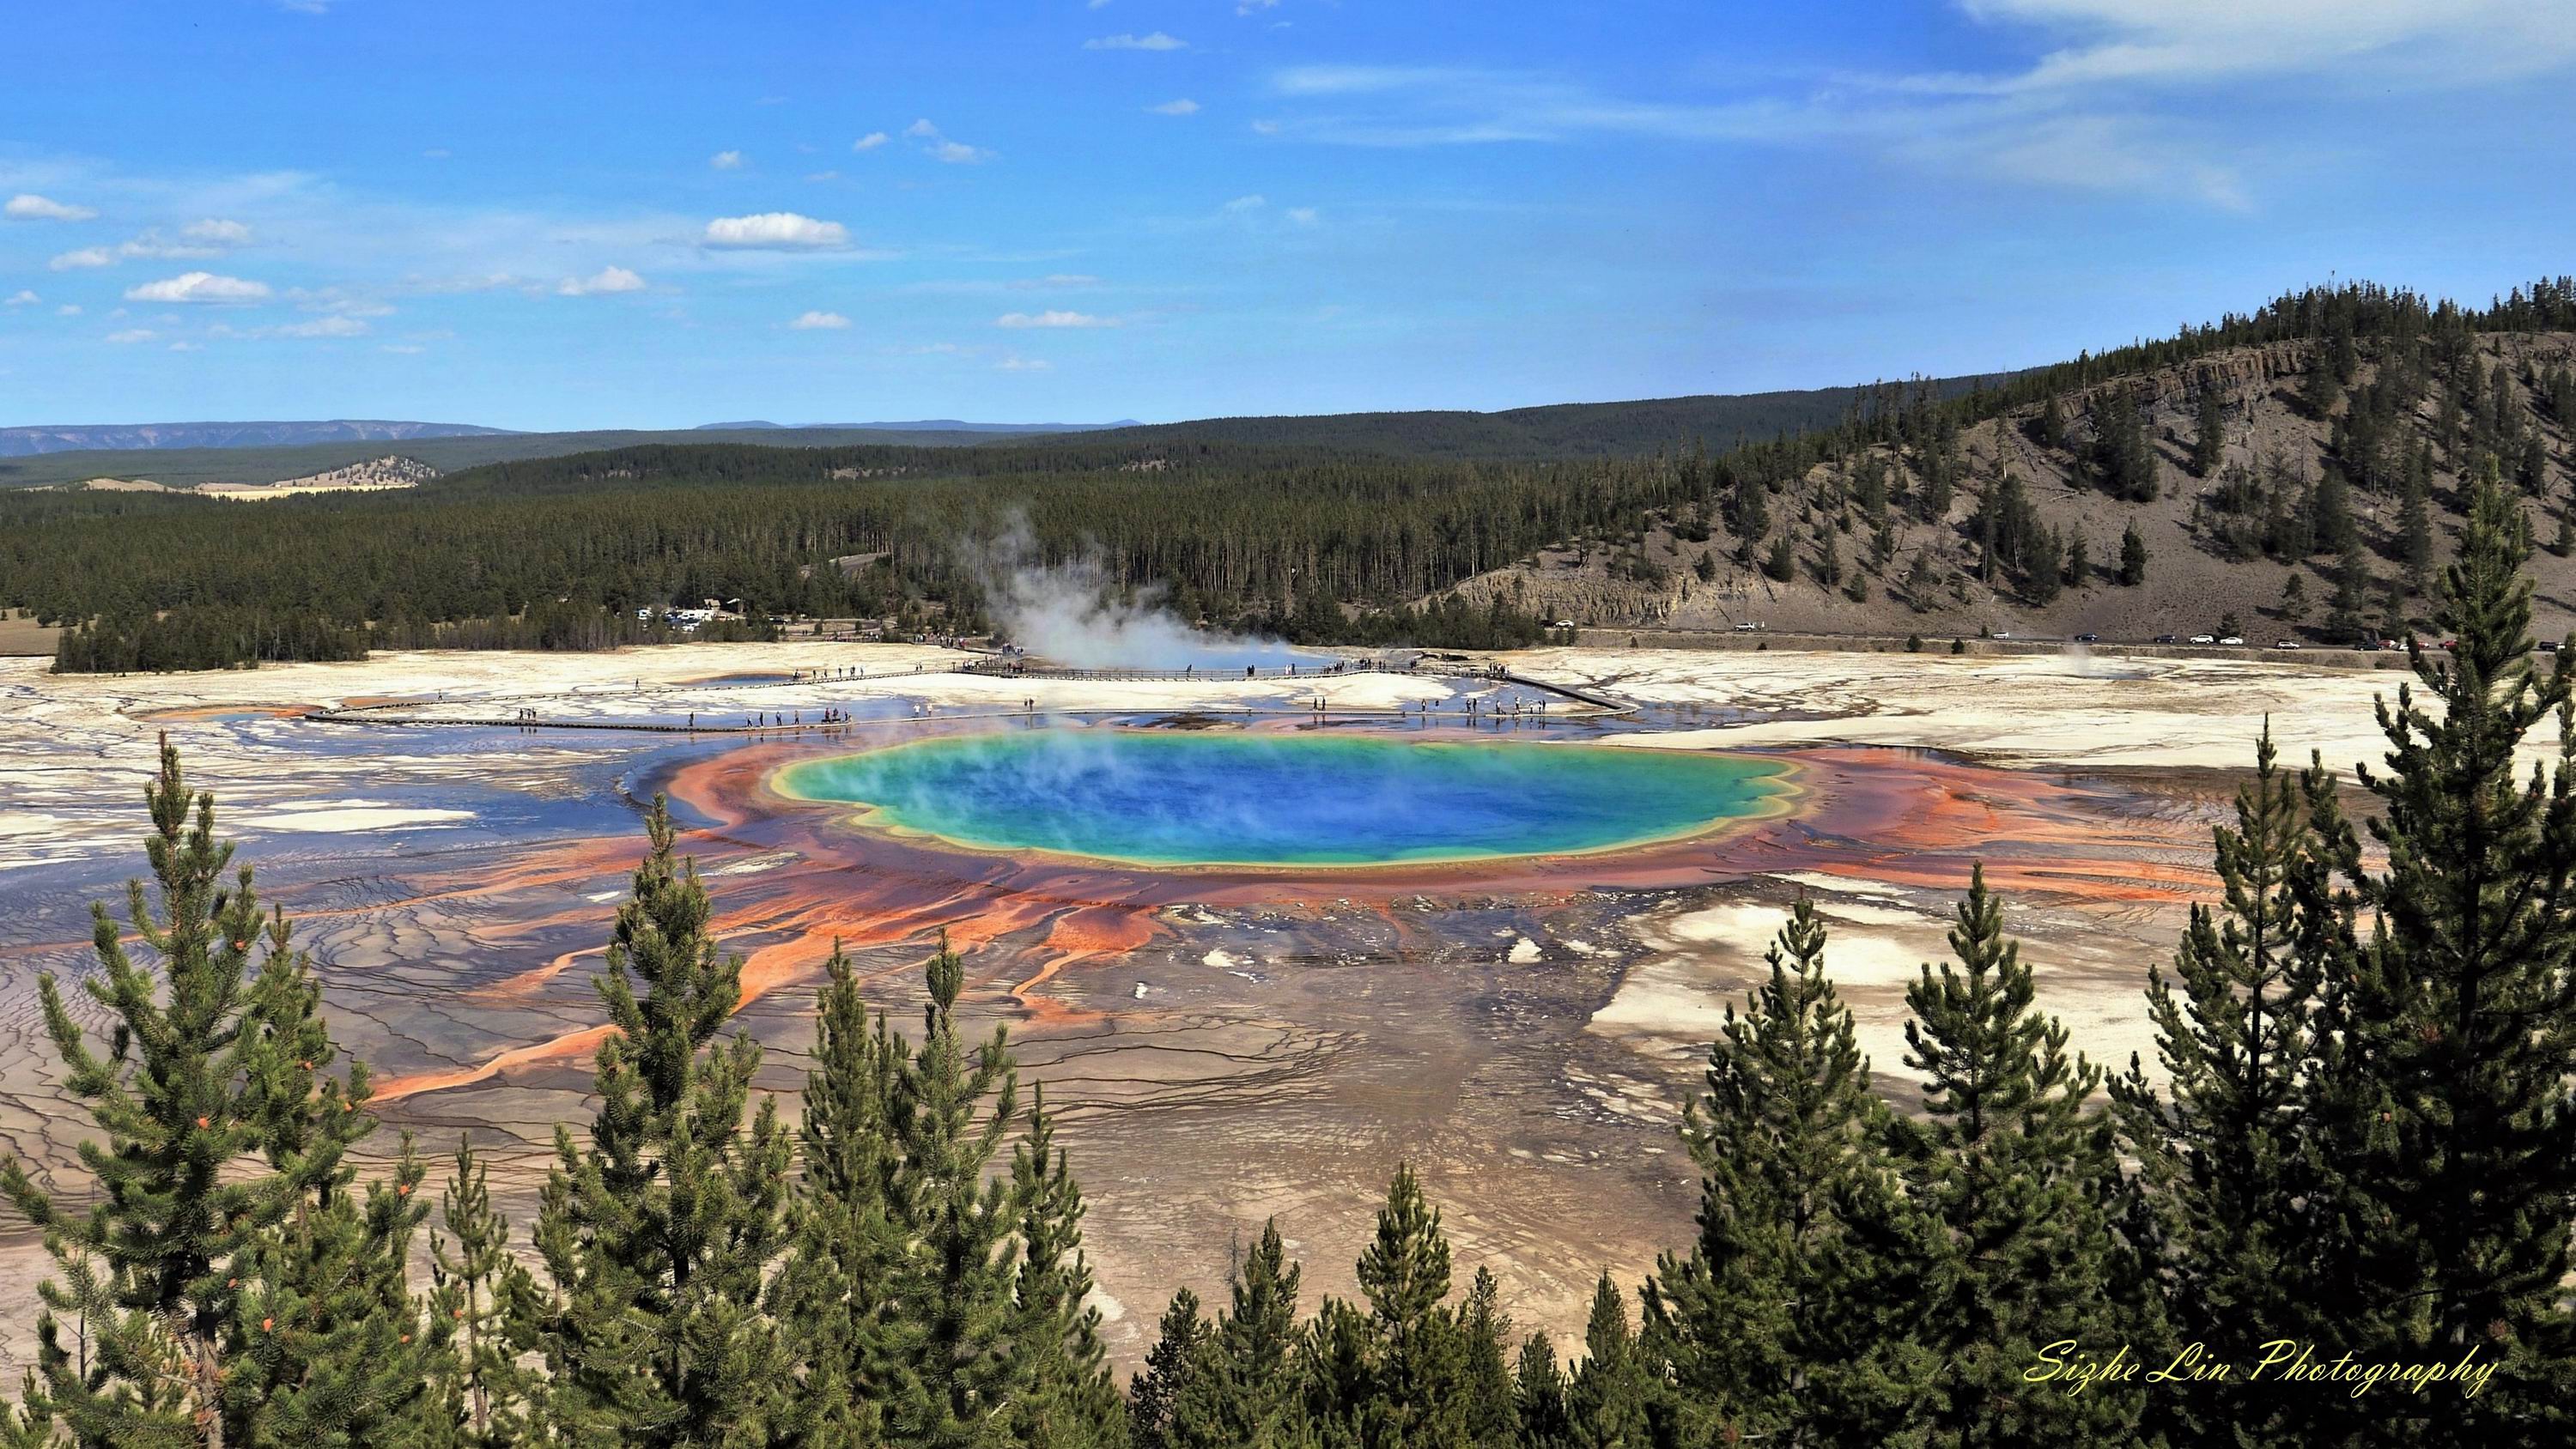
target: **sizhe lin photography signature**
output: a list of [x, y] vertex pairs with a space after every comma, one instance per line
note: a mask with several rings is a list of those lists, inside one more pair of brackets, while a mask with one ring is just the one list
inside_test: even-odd
[[2160, 1367], [2150, 1368], [2123, 1343], [2107, 1359], [2071, 1339], [2046, 1344], [2023, 1375], [2026, 1382], [2060, 1384], [2069, 1395], [2079, 1395], [2100, 1383], [2188, 1384], [2226, 1382], [2348, 1386], [2351, 1396], [2362, 1397], [2384, 1386], [2401, 1386], [2416, 1394], [2443, 1383], [2462, 1385], [2465, 1398], [2477, 1398], [2497, 1365], [2479, 1362], [2474, 1344], [2453, 1362], [2370, 1360], [2346, 1351], [2329, 1358], [2315, 1343], [2278, 1338], [2259, 1345], [2251, 1362], [2220, 1357], [2198, 1341], [2183, 1346]]

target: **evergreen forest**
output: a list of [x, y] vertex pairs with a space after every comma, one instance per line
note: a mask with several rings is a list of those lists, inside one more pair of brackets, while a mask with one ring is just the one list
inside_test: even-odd
[[[89, 1122], [75, 1184], [42, 1183], [12, 1159], [0, 1187], [52, 1256], [34, 1367], [0, 1419], [0, 1441], [24, 1445], [1311, 1446], [2048, 1446], [2563, 1445], [2576, 1438], [2576, 1264], [2576, 735], [2567, 658], [2534, 659], [2526, 521], [2503, 483], [2486, 480], [2436, 590], [2456, 651], [2410, 651], [2413, 680], [2382, 705], [2387, 764], [2346, 777], [2249, 740], [2254, 768], [2211, 846], [2219, 886], [2146, 986], [2159, 1063], [2100, 1063], [2048, 1012], [1980, 872], [1957, 905], [1949, 953], [1911, 984], [1902, 1064], [1866, 1061], [1833, 984], [1831, 932], [1803, 901], [1781, 927], [1762, 982], [1724, 1023], [1680, 1135], [1702, 1178], [1697, 1215], [1639, 1282], [1602, 1276], [1580, 1344], [1517, 1330], [1493, 1275], [1458, 1261], [1415, 1175], [1396, 1174], [1357, 1267], [1358, 1298], [1311, 1301], [1274, 1222], [1215, 1303], [1173, 1293], [1148, 1360], [1122, 1384], [1105, 1359], [1082, 1239], [1085, 1200], [1041, 1083], [1020, 1077], [1004, 1030], [971, 1040], [954, 1017], [963, 969], [942, 941], [909, 1022], [871, 1011], [837, 952], [819, 989], [816, 1060], [797, 1106], [751, 1092], [761, 1045], [728, 1027], [742, 961], [718, 948], [710, 898], [658, 801], [596, 985], [606, 1023], [590, 1121], [563, 1123], [533, 1221], [499, 1216], [472, 1144], [405, 1144], [387, 1175], [362, 1178], [350, 1150], [374, 1130], [367, 1067], [338, 1053], [311, 966], [167, 748], [147, 797], [149, 874], [121, 915], [96, 907], [96, 969], [41, 988], [45, 1033]], [[1910, 1080], [1917, 1099], [1889, 1101], [1871, 1088], [1874, 1068]], [[2553, 742], [2526, 775], [2515, 751], [2535, 731]], [[539, 479], [509, 508], [553, 506]]]
[[[1186, 620], [1305, 641], [1507, 647], [1536, 642], [1558, 606], [1523, 589], [1465, 586], [1554, 549], [1609, 560], [1613, 575], [1644, 588], [1732, 571], [1916, 614], [1987, 596], [2038, 607], [2106, 585], [2153, 592], [2173, 573], [2172, 544], [2139, 529], [2178, 460], [2197, 491], [2181, 537], [2215, 563], [2291, 570], [2278, 618], [2323, 643], [2397, 634], [2427, 618], [2442, 545], [2485, 458], [2539, 514], [2553, 556], [2576, 548], [2576, 365], [2558, 341], [2576, 329], [2576, 279], [2543, 279], [2479, 309], [2361, 283], [2314, 288], [2172, 335], [2006, 376], [1845, 389], [1822, 420], [1809, 393], [1772, 434], [1714, 428], [1680, 404], [1505, 415], [1535, 431], [1487, 444], [1461, 439], [1451, 414], [1360, 415], [1361, 421], [1219, 420], [968, 446], [658, 444], [470, 467], [418, 488], [235, 504], [184, 492], [0, 489], [0, 605], [64, 627], [56, 665], [75, 672], [193, 668], [352, 657], [371, 647], [605, 648], [669, 638], [647, 614], [707, 599], [739, 600], [754, 629], [769, 615], [879, 620], [897, 631], [972, 635], [989, 627], [991, 544], [1024, 537], [1032, 562], [1093, 567], [1110, 591], [1158, 595]], [[2278, 406], [2321, 429], [2315, 459], [2270, 456], [2220, 465], [2236, 408], [2214, 380], [2248, 357], [2285, 369]], [[2004, 420], [2072, 478], [2077, 493], [2045, 510], [2009, 464], [1969, 466], [1963, 431]], [[2198, 435], [2148, 423], [2160, 377], [2190, 389]], [[2486, 360], [2497, 339], [2541, 340]]]

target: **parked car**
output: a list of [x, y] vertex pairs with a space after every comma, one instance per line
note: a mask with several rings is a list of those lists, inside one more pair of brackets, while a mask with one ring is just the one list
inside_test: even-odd
[[2277, 650], [2299, 650], [2304, 647], [2299, 641], [2288, 639], [2277, 640], [2273, 647]]
[[1989, 637], [1996, 640], [2008, 640], [2014, 636], [2008, 631], [2000, 630], [1996, 630], [1991, 632]]
[[2100, 636], [2096, 633], [2087, 632], [2074, 635], [2075, 642], [2091, 643], [2100, 642]]
[[2196, 645], [2209, 645], [2218, 642], [2215, 636], [2205, 633], [2192, 636], [2189, 642]]
[[2171, 645], [2181, 642], [2179, 636], [2172, 634], [2161, 634], [2155, 637], [2154, 642], [2160, 645]]
[[1763, 626], [1757, 622], [1749, 621], [1738, 622], [1734, 627], [1737, 632], [1744, 632], [1757, 631]]
[[2246, 642], [2241, 636], [2229, 635], [2215, 641], [2222, 646], [2243, 646]]
[[2548, 653], [2555, 653], [2561, 650], [2561, 641], [2553, 640], [2542, 640], [2537, 643], [2536, 647], [2539, 652]]

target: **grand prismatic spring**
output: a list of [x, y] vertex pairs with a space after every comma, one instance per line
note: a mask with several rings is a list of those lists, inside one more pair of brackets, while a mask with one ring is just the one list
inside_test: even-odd
[[929, 740], [796, 764], [781, 772], [781, 788], [797, 798], [858, 804], [863, 822], [981, 851], [1032, 851], [1155, 867], [1204, 865], [1346, 867], [1588, 853], [1673, 839], [1787, 808], [1786, 764], [1713, 753], [1654, 753], [1572, 745], [1407, 740], [1365, 736], [1047, 730]]
[[[1884, 1078], [1901, 1076], [1903, 991], [1920, 962], [1942, 956], [1951, 905], [1975, 861], [2006, 896], [2046, 1004], [2098, 1060], [2149, 1047], [2137, 988], [2207, 884], [2207, 832], [2268, 713], [2287, 757], [2369, 755], [2371, 674], [2252, 663], [1543, 650], [1497, 662], [1616, 705], [1615, 712], [1493, 676], [1354, 670], [1326, 678], [1147, 681], [987, 678], [936, 648], [707, 645], [599, 656], [417, 655], [170, 678], [49, 677], [37, 661], [0, 661], [0, 995], [0, 1135], [44, 1171], [64, 1170], [74, 1151], [34, 1012], [34, 978], [91, 969], [89, 908], [141, 871], [138, 790], [166, 730], [317, 965], [338, 1040], [377, 1069], [384, 1154], [407, 1129], [434, 1151], [468, 1133], [490, 1154], [504, 1206], [527, 1206], [559, 1122], [581, 1118], [602, 1017], [591, 979], [639, 850], [641, 802], [670, 795], [728, 948], [746, 957], [737, 1025], [767, 1047], [762, 1087], [792, 1093], [804, 1075], [819, 966], [838, 942], [899, 1023], [917, 1011], [920, 962], [943, 932], [965, 956], [972, 1027], [1003, 1026], [1055, 1110], [1092, 1206], [1086, 1228], [1114, 1351], [1133, 1359], [1174, 1282], [1220, 1292], [1227, 1242], [1278, 1214], [1318, 1292], [1349, 1292], [1345, 1275], [1396, 1162], [1417, 1164], [1465, 1263], [1492, 1263], [1525, 1324], [1574, 1331], [1601, 1268], [1632, 1277], [1687, 1228], [1697, 1181], [1672, 1132], [1726, 1008], [1754, 978], [1788, 901], [1810, 893], [1832, 929], [1834, 973]], [[29, 1265], [41, 1250], [22, 1232], [0, 1250]]]

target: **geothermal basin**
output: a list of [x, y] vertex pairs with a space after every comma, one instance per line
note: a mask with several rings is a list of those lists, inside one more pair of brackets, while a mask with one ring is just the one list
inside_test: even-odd
[[[1123, 1364], [1142, 1357], [1172, 1287], [1219, 1296], [1236, 1249], [1276, 1214], [1313, 1292], [1347, 1295], [1389, 1176], [1410, 1163], [1441, 1206], [1462, 1274], [1490, 1265], [1522, 1324], [1578, 1337], [1602, 1267], [1629, 1281], [1690, 1233], [1700, 1180], [1673, 1129], [1791, 901], [1808, 894], [1833, 932], [1827, 962], [1890, 1100], [1909, 1101], [1904, 998], [1923, 961], [1944, 959], [1955, 897], [1981, 862], [2051, 1008], [2097, 1060], [2155, 1059], [2139, 987], [2211, 883], [2208, 846], [2267, 715], [2285, 757], [2345, 765], [2380, 748], [2369, 706], [2390, 676], [2265, 661], [2144, 660], [1553, 649], [1485, 661], [1634, 706], [1629, 713], [1509, 710], [1530, 691], [1487, 674], [1392, 670], [1211, 675], [992, 675], [955, 650], [784, 641], [572, 654], [426, 653], [184, 676], [53, 676], [33, 657], [0, 667], [0, 1145], [64, 1191], [86, 1190], [76, 1125], [34, 1001], [40, 973], [73, 984], [96, 969], [89, 909], [142, 869], [136, 797], [165, 731], [312, 959], [337, 1041], [376, 1070], [374, 1171], [413, 1133], [434, 1151], [468, 1135], [491, 1166], [494, 1198], [525, 1222], [550, 1164], [556, 1124], [586, 1121], [602, 1018], [594, 980], [642, 842], [635, 817], [656, 792], [670, 795], [745, 988], [732, 1026], [764, 1046], [759, 1091], [794, 1097], [815, 1039], [814, 989], [834, 948], [846, 952], [875, 1010], [917, 1020], [923, 960], [945, 935], [967, 967], [960, 1021], [975, 1037], [1006, 1025], [1026, 1083], [1042, 1084], [1082, 1182], [1104, 1339]], [[0, 1321], [32, 1323], [41, 1235], [0, 1224]], [[0, 1378], [30, 1360], [34, 1344], [0, 1333]]]
[[1594, 853], [1680, 839], [1788, 809], [1792, 766], [1783, 761], [1727, 753], [1635, 751], [1587, 745], [1413, 740], [1367, 735], [1209, 733], [1093, 727], [923, 739], [785, 766], [771, 783], [792, 800], [855, 805], [859, 825], [976, 851], [1047, 854], [1165, 869], [1197, 866], [1335, 868]]

